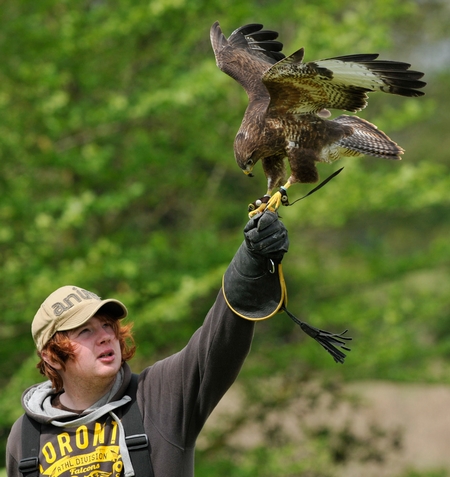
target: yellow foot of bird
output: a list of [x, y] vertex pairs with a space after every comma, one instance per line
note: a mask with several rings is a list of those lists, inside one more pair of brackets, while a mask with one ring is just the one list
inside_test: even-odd
[[278, 190], [270, 199], [268, 202], [266, 208], [274, 212], [279, 208], [282, 203], [282, 193]]
[[270, 195], [265, 195], [254, 202], [248, 205], [248, 207], [249, 215], [248, 213], [249, 218], [251, 218], [259, 213], [261, 213], [265, 210], [270, 199]]
[[272, 196], [266, 195], [262, 198], [258, 199], [253, 203], [248, 205], [249, 214], [249, 218], [251, 218], [257, 214], [263, 212], [267, 209], [274, 212], [282, 205], [289, 205], [289, 203], [286, 189], [282, 186], [279, 191]]

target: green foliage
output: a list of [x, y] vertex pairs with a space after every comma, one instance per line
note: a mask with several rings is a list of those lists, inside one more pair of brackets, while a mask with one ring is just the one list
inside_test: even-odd
[[[17, 0], [3, 4], [0, 34], [0, 239], [1, 273], [0, 390], [0, 439], [4, 445], [10, 425], [21, 412], [19, 397], [22, 390], [41, 378], [33, 367], [36, 360], [28, 327], [42, 299], [59, 286], [74, 284], [126, 302], [140, 342], [134, 365], [136, 370], [182, 347], [204, 317], [219, 288], [223, 271], [242, 239], [247, 204], [266, 191], [260, 168], [252, 182], [239, 171], [233, 160], [232, 143], [248, 100], [238, 84], [217, 69], [209, 42], [209, 26], [218, 19], [227, 35], [243, 23], [256, 21], [279, 31], [287, 54], [305, 45], [306, 60], [360, 52], [382, 51], [383, 57], [410, 60], [420, 39], [410, 38], [411, 25], [421, 25], [427, 14], [438, 23], [440, 6], [432, 2], [420, 6], [411, 0], [322, 0], [310, 3], [287, 0], [186, 0], [38, 1]], [[345, 366], [339, 366], [284, 315], [259, 325], [251, 355], [239, 382], [250, 393], [253, 379], [260, 387], [269, 375], [290, 374], [300, 365], [306, 372], [297, 378], [303, 383], [333, 374], [337, 380], [382, 379], [448, 382], [450, 343], [449, 242], [449, 138], [444, 101], [448, 101], [449, 71], [442, 69], [428, 76], [427, 97], [419, 99], [372, 97], [364, 117], [374, 122], [407, 150], [401, 164], [369, 158], [343, 160], [344, 172], [313, 196], [280, 212], [290, 232], [291, 246], [285, 268], [291, 312], [314, 325], [338, 331], [348, 327], [355, 340]], [[335, 463], [324, 432], [310, 435], [301, 460], [292, 442], [277, 441], [277, 455], [266, 456], [263, 445], [244, 452], [224, 446], [218, 451], [202, 451], [198, 475], [302, 475], [327, 476]], [[311, 187], [297, 186], [289, 191], [292, 200], [305, 194]], [[319, 170], [323, 179], [335, 169], [324, 164]], [[439, 25], [431, 36], [434, 41], [447, 31]], [[210, 436], [210, 447], [223, 442], [223, 436]], [[272, 404], [281, 407], [296, 395], [292, 394]]]

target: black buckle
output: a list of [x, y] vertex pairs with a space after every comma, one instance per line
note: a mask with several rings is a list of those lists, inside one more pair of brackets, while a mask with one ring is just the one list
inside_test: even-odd
[[30, 458], [25, 458], [21, 459], [19, 463], [18, 468], [21, 473], [25, 473], [32, 472], [38, 470], [39, 466], [39, 461], [37, 457], [28, 457]]
[[126, 444], [129, 451], [139, 450], [140, 449], [145, 448], [149, 446], [149, 442], [148, 437], [146, 434], [135, 434], [137, 435], [126, 436], [125, 441], [126, 439]]

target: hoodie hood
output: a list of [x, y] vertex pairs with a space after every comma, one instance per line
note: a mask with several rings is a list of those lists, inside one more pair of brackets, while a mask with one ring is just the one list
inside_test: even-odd
[[126, 362], [120, 370], [111, 391], [104, 396], [102, 398], [80, 414], [64, 410], [58, 409], [52, 406], [52, 400], [55, 395], [55, 392], [51, 385], [50, 381], [43, 382], [32, 386], [25, 391], [22, 396], [22, 406], [26, 414], [39, 422], [47, 424], [55, 420], [60, 420], [69, 421], [91, 413], [92, 411], [97, 410], [106, 404], [116, 401], [121, 401], [131, 379], [131, 370]]
[[119, 429], [119, 444], [126, 477], [134, 476], [134, 472], [125, 439], [125, 433], [120, 418], [113, 412], [131, 401], [131, 397], [123, 394], [129, 383], [131, 376], [131, 372], [127, 364], [124, 364], [117, 375], [115, 382], [111, 390], [99, 400], [80, 414], [52, 407], [52, 399], [55, 394], [50, 381], [44, 382], [31, 387], [25, 391], [22, 397], [22, 405], [26, 413], [31, 417], [37, 421], [44, 424], [50, 424], [56, 427], [63, 428], [71, 428], [94, 421], [108, 413], [117, 424]]

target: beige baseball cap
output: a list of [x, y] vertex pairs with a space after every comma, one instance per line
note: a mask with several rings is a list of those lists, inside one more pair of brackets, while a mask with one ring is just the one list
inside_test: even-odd
[[70, 330], [76, 328], [86, 322], [101, 309], [109, 316], [119, 319], [126, 317], [128, 312], [125, 306], [119, 301], [115, 299], [107, 299], [103, 300], [95, 294], [77, 286], [68, 285], [58, 289], [47, 297], [40, 307], [35, 316], [32, 323], [32, 335], [38, 350], [41, 351], [50, 338], [58, 331]]

